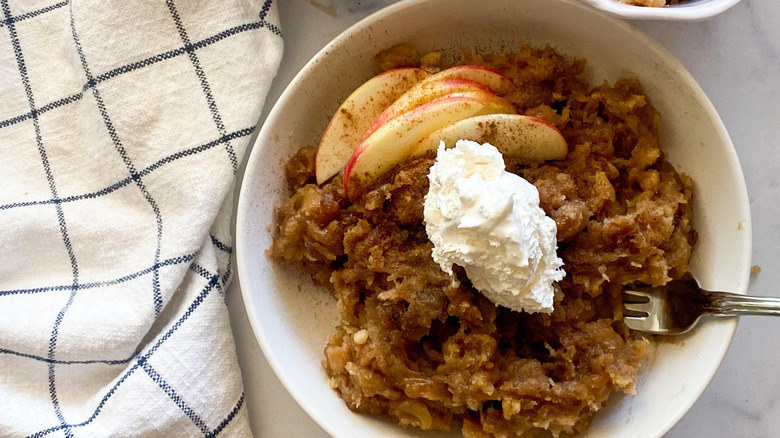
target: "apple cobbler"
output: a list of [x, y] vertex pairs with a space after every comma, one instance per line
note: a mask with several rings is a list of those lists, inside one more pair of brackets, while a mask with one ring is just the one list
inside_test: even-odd
[[[483, 85], [498, 97], [488, 107], [521, 115], [522, 125], [541, 120], [560, 131], [569, 149], [551, 156], [532, 156], [510, 143], [502, 147], [507, 169], [536, 186], [542, 210], [557, 224], [558, 253], [567, 276], [554, 284], [554, 307], [551, 313], [525, 313], [495, 305], [474, 288], [464, 270], [455, 264], [453, 274], [446, 274], [431, 256], [432, 246], [423, 223], [423, 206], [429, 183], [428, 173], [435, 160], [430, 150], [409, 146], [390, 162], [368, 163], [363, 175], [346, 165], [317, 183], [319, 161], [329, 162], [310, 146], [301, 148], [286, 164], [287, 182], [292, 194], [278, 205], [278, 220], [269, 256], [302, 267], [335, 297], [341, 320], [325, 347], [323, 365], [331, 385], [353, 411], [389, 417], [403, 426], [439, 430], [460, 429], [465, 437], [527, 437], [545, 429], [553, 434], [582, 432], [613, 392], [631, 393], [650, 341], [635, 337], [622, 322], [621, 289], [633, 283], [661, 285], [686, 273], [696, 234], [692, 226], [692, 182], [666, 162], [657, 141], [661, 119], [635, 79], [592, 87], [579, 78], [586, 62], [564, 58], [551, 48], [523, 47], [513, 53], [486, 55], [465, 52], [458, 64], [483, 67], [509, 81]], [[405, 92], [431, 75], [447, 71], [437, 53], [418, 58], [413, 49], [401, 46], [377, 55], [382, 69], [414, 68], [428, 72], [391, 91], [373, 115], [387, 111]], [[396, 119], [416, 106], [409, 103], [386, 118]], [[337, 136], [364, 144], [361, 133]], [[353, 143], [339, 160], [354, 160]], [[414, 145], [425, 144], [415, 136]]]

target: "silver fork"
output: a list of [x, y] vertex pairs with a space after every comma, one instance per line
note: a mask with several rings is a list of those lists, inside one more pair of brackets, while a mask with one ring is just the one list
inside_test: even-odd
[[739, 295], [725, 292], [712, 292], [701, 289], [694, 279], [672, 281], [661, 287], [634, 287], [623, 291], [624, 322], [631, 329], [655, 334], [674, 335], [684, 333], [692, 329], [704, 315], [720, 316], [759, 315], [780, 315], [780, 299]]

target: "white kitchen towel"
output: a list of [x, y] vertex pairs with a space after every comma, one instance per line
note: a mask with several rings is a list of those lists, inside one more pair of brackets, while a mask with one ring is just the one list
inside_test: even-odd
[[250, 436], [240, 375], [224, 299], [225, 286], [231, 276], [230, 192], [282, 52], [282, 42], [274, 0], [0, 0], [0, 395], [0, 437]]

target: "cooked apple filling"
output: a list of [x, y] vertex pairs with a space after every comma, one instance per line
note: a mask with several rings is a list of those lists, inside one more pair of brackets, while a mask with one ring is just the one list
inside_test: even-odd
[[[302, 267], [333, 295], [342, 319], [325, 348], [323, 365], [332, 385], [353, 411], [389, 417], [405, 427], [441, 430], [457, 428], [467, 437], [528, 437], [545, 428], [553, 434], [581, 433], [614, 391], [631, 393], [649, 341], [636, 337], [622, 324], [621, 286], [637, 282], [659, 285], [685, 274], [696, 235], [692, 226], [691, 181], [666, 162], [658, 144], [660, 117], [634, 79], [593, 88], [579, 78], [586, 62], [564, 58], [552, 49], [522, 47], [515, 53], [481, 55], [465, 52], [458, 67], [444, 68], [437, 53], [420, 58], [406, 45], [379, 54], [378, 62], [387, 72], [367, 82], [344, 102], [350, 108], [367, 107], [360, 95], [366, 91], [391, 96], [358, 117], [339, 111], [328, 129], [338, 125], [338, 135], [326, 132], [318, 149], [303, 146], [285, 165], [291, 195], [280, 203], [271, 256]], [[431, 257], [432, 245], [423, 226], [423, 199], [428, 190], [428, 173], [433, 161], [429, 145], [464, 135], [477, 142], [492, 134], [510, 170], [537, 187], [543, 211], [557, 223], [558, 254], [563, 260], [567, 276], [556, 284], [552, 314], [516, 312], [495, 305], [474, 289], [462, 268], [447, 275]], [[516, 120], [507, 125], [487, 125], [509, 114]]]

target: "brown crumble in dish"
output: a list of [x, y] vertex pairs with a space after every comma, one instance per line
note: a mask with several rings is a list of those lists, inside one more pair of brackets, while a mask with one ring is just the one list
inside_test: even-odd
[[[314, 183], [314, 147], [303, 147], [286, 164], [287, 182], [293, 194], [278, 205], [278, 224], [269, 255], [304, 268], [336, 298], [341, 321], [326, 345], [323, 365], [332, 385], [353, 411], [389, 416], [402, 425], [430, 429], [462, 428], [464, 437], [529, 437], [546, 428], [554, 435], [583, 432], [595, 413], [615, 390], [630, 393], [650, 341], [634, 337], [622, 322], [621, 286], [637, 282], [659, 286], [686, 273], [696, 234], [692, 226], [692, 181], [665, 161], [658, 142], [660, 119], [636, 80], [626, 79], [592, 88], [577, 77], [584, 71], [585, 61], [564, 58], [553, 49], [522, 46], [516, 53], [483, 56], [465, 51], [460, 63], [490, 66], [512, 79], [517, 88], [505, 96], [521, 114], [542, 118], [554, 124], [564, 134], [570, 148], [567, 159], [529, 166], [507, 160], [507, 168], [532, 182], [539, 191], [542, 209], [557, 223], [559, 252], [568, 276], [557, 284], [553, 314], [516, 312], [496, 306], [472, 288], [463, 271], [456, 269], [455, 285], [431, 258], [431, 247], [423, 223], [423, 199], [428, 189], [427, 173], [434, 159], [426, 156], [407, 163], [387, 176], [382, 184], [351, 204], [345, 197], [340, 174], [320, 187]], [[412, 65], [438, 72], [442, 58], [437, 52], [418, 58], [416, 51], [404, 45], [378, 54], [377, 60], [382, 69]]]
[[629, 5], [649, 7], [663, 7], [667, 5], [678, 4], [680, 0], [618, 0], [618, 2]]

